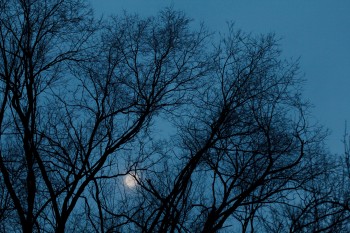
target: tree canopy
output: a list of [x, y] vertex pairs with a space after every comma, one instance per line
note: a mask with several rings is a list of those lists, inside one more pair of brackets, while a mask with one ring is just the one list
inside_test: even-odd
[[192, 21], [182, 12], [166, 8], [153, 18], [127, 14], [100, 19], [95, 18], [90, 7], [82, 0], [0, 0], [0, 221], [0, 232], [7, 232], [234, 232], [349, 232], [349, 150], [347, 146], [343, 157], [332, 157], [324, 148], [325, 130], [309, 120], [309, 105], [302, 97], [302, 80], [299, 73], [298, 61], [283, 59], [279, 41], [274, 34], [260, 35], [248, 34], [228, 24], [227, 34], [217, 40], [204, 26], [192, 27]]

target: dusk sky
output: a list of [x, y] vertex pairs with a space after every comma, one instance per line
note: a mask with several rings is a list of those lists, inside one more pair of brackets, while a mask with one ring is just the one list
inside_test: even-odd
[[124, 10], [129, 13], [136, 13], [142, 16], [150, 16], [155, 14], [166, 7], [171, 7], [176, 10], [184, 11], [188, 16], [194, 20], [194, 25], [204, 22], [209, 30], [224, 33], [227, 29], [227, 22], [235, 22], [236, 28], [255, 34], [274, 32], [281, 40], [281, 47], [285, 58], [300, 58], [301, 73], [306, 81], [304, 85], [304, 95], [314, 106], [311, 113], [313, 118], [330, 130], [331, 134], [328, 139], [327, 145], [332, 153], [343, 153], [342, 139], [344, 132], [345, 120], [350, 128], [350, 13], [350, 0], [344, 0], [247, 0], [219, 0], [215, 1], [203, 0], [176, 0], [172, 1], [162, 0], [90, 0], [97, 15], [103, 14], [107, 16], [111, 14], [121, 14]]

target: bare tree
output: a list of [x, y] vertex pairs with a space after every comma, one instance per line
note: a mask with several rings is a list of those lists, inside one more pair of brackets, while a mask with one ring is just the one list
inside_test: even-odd
[[48, 95], [48, 91], [58, 83], [67, 73], [63, 70], [69, 61], [81, 59], [80, 54], [85, 48], [84, 44], [91, 33], [91, 25], [92, 19], [91, 12], [82, 1], [56, 1], [13, 0], [9, 1], [0, 1], [0, 49], [1, 53], [0, 60], [1, 95], [0, 128], [1, 141], [0, 168], [2, 176], [1, 180], [6, 188], [6, 195], [11, 196], [11, 205], [16, 212], [16, 219], [14, 229], [19, 230], [20, 225], [23, 232], [40, 231], [47, 224], [54, 224], [53, 219], [42, 221], [42, 216], [50, 203], [56, 219], [61, 219], [61, 214], [56, 199], [61, 191], [56, 189], [47, 172], [50, 168], [46, 166], [40, 147], [43, 139], [40, 133], [43, 124]]
[[[109, 179], [128, 173], [128, 170], [118, 170], [118, 166], [122, 166], [131, 161], [135, 163], [140, 162], [126, 159], [127, 152], [139, 142], [144, 143], [140, 138], [145, 137], [147, 142], [148, 129], [153, 117], [164, 109], [169, 111], [171, 107], [181, 104], [188, 96], [206, 70], [203, 53], [200, 53], [206, 34], [202, 32], [193, 32], [188, 29], [189, 20], [181, 14], [170, 11], [162, 12], [159, 17], [142, 20], [132, 16], [101, 23], [98, 32], [94, 27], [94, 23], [89, 10], [81, 1], [10, 1], [2, 2], [1, 29], [2, 37], [1, 45], [3, 70], [1, 72], [3, 95], [1, 118], [2, 149], [0, 162], [3, 179], [16, 211], [23, 232], [29, 232], [45, 230], [58, 232], [73, 231], [80, 219], [86, 218], [91, 220], [83, 223], [82, 230], [86, 230], [91, 227], [97, 231], [104, 232], [103, 214], [100, 205], [100, 191], [101, 179]], [[95, 224], [90, 214], [93, 199], [98, 203], [99, 222]], [[88, 212], [84, 214], [84, 201]], [[67, 229], [68, 221], [72, 227]], [[88, 222], [94, 223], [87, 227]]]
[[[0, 121], [0, 230], [6, 232], [214, 232], [222, 231], [267, 232], [344, 231], [348, 218], [347, 185], [328, 186], [336, 179], [344, 176], [325, 154], [322, 145], [325, 133], [321, 129], [308, 123], [308, 104], [301, 99], [298, 62], [283, 60], [275, 35], [254, 36], [236, 30], [230, 24], [228, 35], [222, 37], [220, 42], [213, 40], [203, 26], [193, 29], [188, 18], [182, 13], [167, 9], [154, 17], [142, 18], [132, 14], [95, 21], [89, 7], [81, 0], [0, 0], [0, 78], [1, 98]], [[164, 137], [159, 133], [163, 125], [170, 125], [171, 137]], [[126, 176], [134, 183], [128, 188], [123, 181]], [[271, 223], [270, 216], [278, 224]]]
[[[177, 141], [180, 145], [162, 154], [164, 159], [170, 158], [162, 168], [147, 169], [143, 174], [144, 178], [139, 180], [139, 194], [131, 201], [132, 208], [120, 213], [111, 213], [116, 217], [126, 219], [129, 228], [132, 222], [135, 231], [150, 232], [216, 232], [227, 227], [244, 232], [253, 232], [262, 213], [267, 211], [270, 206], [277, 203], [288, 203], [289, 198], [306, 182], [318, 177], [318, 172], [309, 173], [309, 169], [323, 154], [320, 148], [324, 135], [319, 129], [308, 124], [306, 110], [308, 105], [300, 99], [297, 63], [292, 63], [279, 59], [280, 54], [275, 37], [271, 35], [256, 37], [235, 31], [230, 26], [230, 33], [216, 49], [212, 49], [210, 72], [206, 75], [201, 86], [188, 104], [173, 114], [178, 127]], [[237, 228], [238, 221], [243, 225]]]
[[[296, 189], [307, 178], [311, 179], [312, 175], [305, 177], [305, 162], [309, 156], [318, 156], [318, 154], [307, 151], [322, 139], [307, 122], [305, 118], [305, 104], [301, 101], [298, 91], [297, 66], [278, 59], [279, 53], [276, 41], [272, 35], [256, 37], [233, 31], [232, 27], [229, 36], [224, 39], [212, 61], [215, 66], [208, 78], [208, 84], [198, 90], [199, 94], [192, 106], [193, 111], [186, 111], [188, 115], [178, 116], [183, 121], [180, 126], [183, 146], [178, 157], [185, 158], [180, 170], [173, 180], [168, 192], [158, 191], [152, 180], [142, 186], [159, 199], [159, 205], [153, 210], [146, 210], [150, 214], [144, 231], [151, 232], [157, 231], [164, 232], [185, 231], [192, 232], [191, 226], [196, 225], [196, 231], [205, 232], [214, 232], [226, 227], [227, 221], [236, 226], [237, 221], [243, 221], [242, 231], [247, 232], [247, 224], [251, 222], [250, 232], [254, 229], [253, 221], [259, 208], [270, 203], [283, 201], [290, 191]], [[202, 200], [188, 197], [197, 195], [191, 190], [195, 182], [204, 182], [206, 189], [202, 193]]]

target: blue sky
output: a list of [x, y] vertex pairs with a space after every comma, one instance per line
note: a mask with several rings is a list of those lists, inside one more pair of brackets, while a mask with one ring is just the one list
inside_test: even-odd
[[341, 142], [343, 136], [345, 121], [350, 125], [350, 0], [215, 0], [116, 0], [89, 0], [98, 15], [120, 14], [125, 10], [130, 13], [137, 13], [144, 16], [155, 15], [159, 10], [170, 6], [177, 10], [182, 10], [197, 23], [204, 22], [209, 30], [224, 33], [227, 29], [227, 22], [235, 22], [236, 27], [246, 32], [257, 33], [265, 33], [274, 32], [277, 36], [282, 38], [281, 47], [285, 57], [300, 58], [301, 71], [306, 79], [304, 87], [304, 95], [314, 106], [311, 113], [314, 119], [331, 131], [327, 144], [331, 152], [338, 153], [343, 153], [343, 146]]

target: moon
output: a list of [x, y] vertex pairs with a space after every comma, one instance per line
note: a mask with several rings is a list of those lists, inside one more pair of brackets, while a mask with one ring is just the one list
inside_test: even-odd
[[124, 179], [124, 181], [125, 185], [129, 188], [133, 188], [136, 187], [137, 183], [137, 176], [135, 175], [127, 174]]

